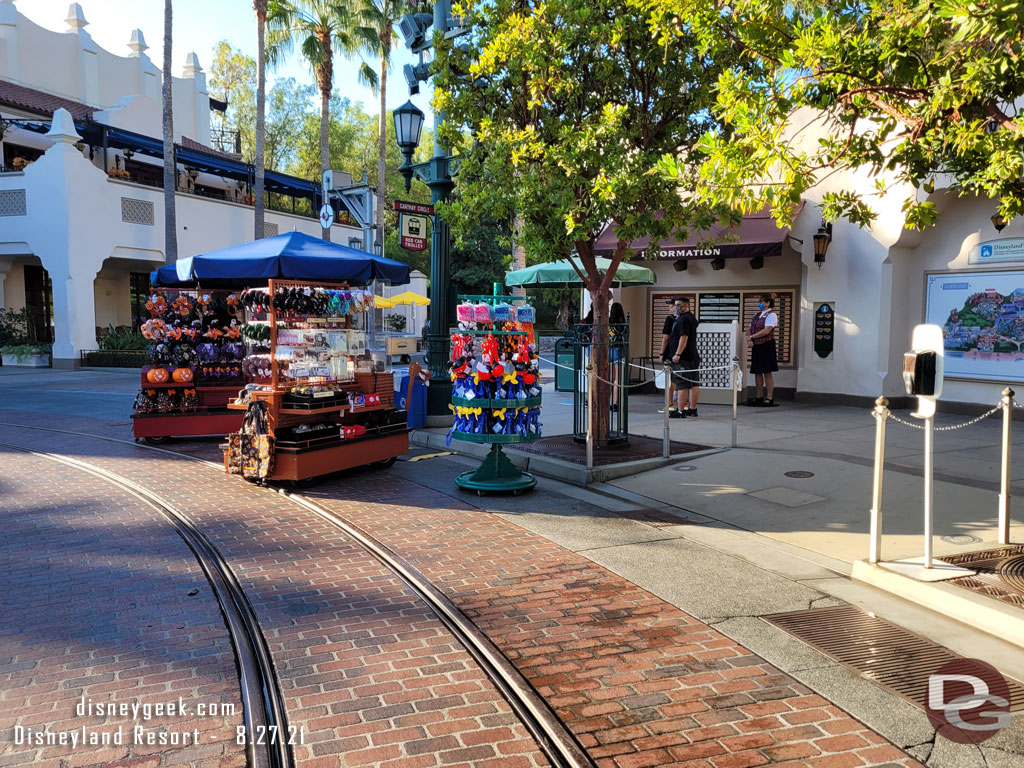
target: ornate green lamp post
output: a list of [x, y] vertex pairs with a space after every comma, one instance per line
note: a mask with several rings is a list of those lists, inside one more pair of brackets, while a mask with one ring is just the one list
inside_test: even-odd
[[[451, 392], [447, 369], [450, 353], [449, 323], [452, 315], [450, 288], [450, 230], [441, 216], [435, 213], [432, 217], [430, 288], [428, 351], [430, 368], [434, 374], [428, 392], [428, 416], [448, 416]], [[447, 156], [439, 142], [434, 142], [434, 156], [426, 162], [415, 164], [411, 160], [419, 143], [425, 114], [411, 102], [407, 102], [393, 112], [397, 142], [404, 158], [399, 170], [405, 181], [405, 189], [409, 192], [413, 177], [426, 183], [431, 192], [432, 205], [449, 200], [453, 186], [451, 169], [454, 158]], [[443, 121], [443, 115], [437, 115], [436, 120]]]

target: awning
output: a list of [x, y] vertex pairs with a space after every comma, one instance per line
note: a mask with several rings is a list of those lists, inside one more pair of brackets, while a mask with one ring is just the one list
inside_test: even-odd
[[[664, 239], [652, 249], [650, 237], [633, 240], [631, 247], [635, 254], [634, 259], [682, 260], [686, 259], [746, 258], [778, 256], [791, 229], [778, 227], [769, 210], [765, 209], [756, 213], [745, 216], [737, 227], [714, 225], [710, 231], [692, 233], [683, 241], [671, 238]], [[595, 252], [601, 255], [612, 255], [617, 246], [617, 236], [614, 226], [609, 225], [598, 238], [595, 245]], [[794, 217], [802, 210], [804, 202], [795, 208]], [[711, 241], [712, 245], [700, 245]]]
[[177, 260], [175, 264], [162, 267], [150, 273], [152, 285], [160, 287], [180, 287], [202, 283], [205, 287], [253, 285], [272, 278], [364, 284], [376, 279], [396, 284], [408, 283], [410, 268], [405, 264], [297, 232], [291, 232]]
[[[573, 287], [582, 285], [582, 280], [568, 258], [559, 261], [537, 264], [533, 266], [507, 272], [505, 276], [506, 285], [511, 286], [538, 285]], [[657, 281], [653, 271], [645, 267], [625, 263], [621, 263], [616, 270], [612, 287], [621, 287], [653, 284]], [[611, 264], [611, 259], [598, 257], [595, 262], [600, 273], [605, 274]], [[578, 262], [576, 266], [582, 269]]]

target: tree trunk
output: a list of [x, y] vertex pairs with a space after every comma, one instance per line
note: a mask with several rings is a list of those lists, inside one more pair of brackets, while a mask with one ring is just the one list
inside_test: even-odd
[[[321, 152], [321, 166], [322, 172], [329, 169], [329, 140], [330, 108], [329, 104], [330, 96], [330, 88], [325, 89], [321, 86], [320, 148]], [[330, 228], [322, 229], [322, 239], [329, 242], [331, 238]], [[329, 204], [328, 190], [323, 190], [323, 204]]]
[[607, 273], [603, 275], [598, 271], [592, 241], [577, 243], [577, 252], [587, 279], [584, 285], [588, 292], [593, 310], [594, 331], [591, 343], [591, 361], [596, 367], [594, 406], [588, 413], [595, 446], [607, 446], [609, 439], [609, 420], [611, 400], [611, 375], [609, 355], [608, 315], [611, 299], [611, 282], [622, 256], [617, 253], [613, 256]]
[[265, 33], [267, 10], [267, 0], [253, 0], [257, 18], [257, 87], [255, 146], [254, 229], [254, 239], [262, 239], [265, 235], [265, 125], [266, 67]]
[[[388, 64], [386, 57], [382, 55], [381, 60], [379, 87], [380, 108], [378, 140], [377, 185], [376, 203], [377, 207], [376, 216], [376, 225], [375, 248], [379, 254], [383, 256], [384, 230], [386, 159], [387, 116], [386, 101], [386, 84]], [[389, 51], [391, 45], [390, 30], [386, 29], [381, 39], [382, 51]]]
[[162, 120], [164, 167], [163, 177], [164, 189], [165, 251], [165, 262], [172, 265], [177, 259], [176, 220], [175, 199], [177, 180], [174, 146], [173, 112], [172, 39], [172, 0], [164, 0], [163, 78], [162, 85]]
[[571, 294], [569, 290], [564, 290], [562, 294], [558, 311], [556, 317], [556, 330], [565, 331], [569, 329], [570, 316], [571, 312]]
[[[522, 236], [524, 225], [523, 220], [521, 216], [516, 216], [514, 223], [514, 233], [512, 269], [515, 270], [526, 268], [526, 255], [525, 248], [522, 244]], [[513, 295], [525, 297], [526, 293], [525, 287], [521, 286], [516, 286], [513, 290]]]

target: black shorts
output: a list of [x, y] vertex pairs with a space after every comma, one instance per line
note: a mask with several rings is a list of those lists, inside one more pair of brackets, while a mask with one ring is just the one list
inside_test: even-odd
[[687, 389], [700, 386], [700, 376], [699, 372], [700, 364], [700, 359], [698, 358], [692, 361], [681, 361], [677, 363], [672, 363], [672, 376], [673, 384], [679, 389]]

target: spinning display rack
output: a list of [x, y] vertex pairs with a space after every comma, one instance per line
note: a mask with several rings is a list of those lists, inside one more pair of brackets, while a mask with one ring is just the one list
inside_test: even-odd
[[537, 481], [533, 475], [519, 470], [503, 452], [502, 445], [529, 442], [540, 438], [541, 388], [533, 329], [534, 309], [526, 303], [512, 307], [512, 302], [525, 302], [521, 297], [461, 295], [457, 311], [459, 330], [452, 334], [451, 376], [453, 384], [451, 409], [455, 418], [448, 439], [490, 444], [491, 450], [478, 469], [458, 475], [454, 481], [459, 487], [479, 492], [512, 492], [517, 494], [533, 488]]
[[[353, 320], [372, 307], [372, 294], [354, 289], [343, 283], [319, 283], [271, 279], [266, 289], [251, 289], [242, 296], [249, 315], [250, 336], [259, 338], [245, 364], [251, 380], [241, 398], [226, 405], [232, 411], [247, 411], [253, 402], [265, 403], [273, 470], [261, 480], [299, 481], [367, 464], [390, 466], [398, 456], [408, 452], [408, 431], [405, 412], [395, 409], [393, 373], [376, 370], [368, 354], [365, 330], [354, 327]], [[230, 471], [228, 450], [225, 451], [225, 467]], [[267, 327], [261, 334], [257, 326]]]

